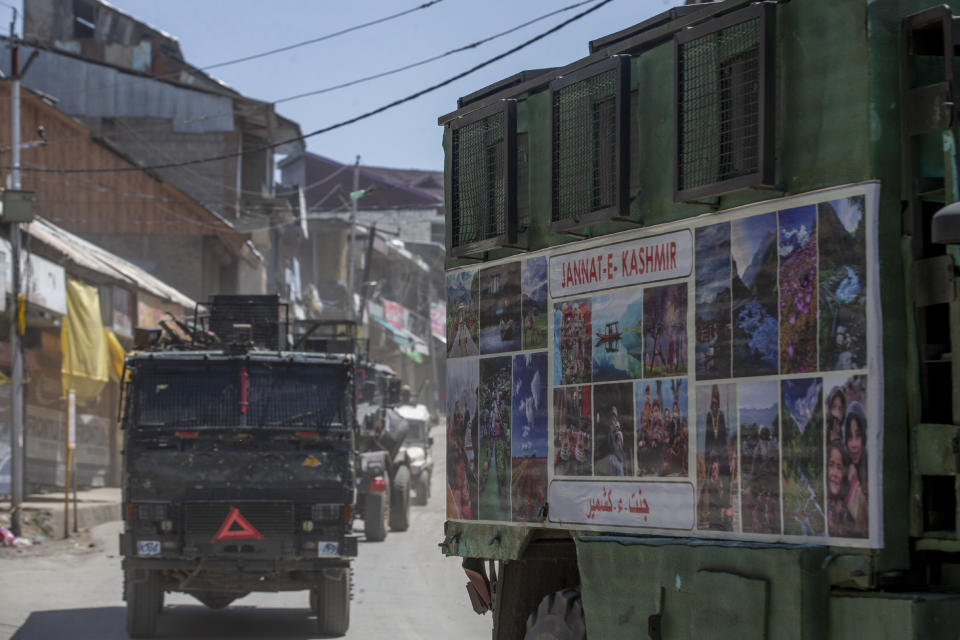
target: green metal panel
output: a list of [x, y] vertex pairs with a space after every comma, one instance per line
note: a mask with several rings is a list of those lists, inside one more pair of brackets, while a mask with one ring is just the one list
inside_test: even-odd
[[942, 640], [955, 639], [960, 625], [960, 596], [936, 594], [885, 594], [839, 593], [831, 596], [829, 606], [829, 637], [833, 640], [859, 640], [865, 638], [873, 640]]
[[[826, 632], [827, 589], [822, 570], [828, 555], [824, 548], [693, 541], [672, 539], [583, 536], [576, 541], [588, 638], [646, 638], [651, 615], [661, 614], [662, 638], [733, 638], [822, 639]], [[731, 627], [728, 636], [723, 621]], [[704, 609], [695, 614], [697, 606]]]

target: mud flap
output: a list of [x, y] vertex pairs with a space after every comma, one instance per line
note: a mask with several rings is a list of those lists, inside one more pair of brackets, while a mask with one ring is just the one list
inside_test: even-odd
[[482, 559], [476, 558], [463, 558], [462, 566], [470, 582], [465, 585], [473, 608], [476, 613], [481, 615], [492, 609], [492, 599], [490, 586], [490, 582], [485, 571]]

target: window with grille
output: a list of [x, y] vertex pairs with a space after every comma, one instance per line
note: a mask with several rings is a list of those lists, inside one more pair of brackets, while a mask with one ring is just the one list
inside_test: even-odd
[[628, 205], [629, 171], [629, 56], [615, 56], [553, 81], [550, 86], [552, 107], [551, 230], [560, 231], [625, 215]]
[[516, 191], [516, 101], [506, 100], [497, 104], [477, 110], [451, 123], [452, 151], [449, 155], [451, 182], [450, 254], [458, 256], [485, 251], [516, 242], [517, 226]]
[[774, 8], [766, 4], [759, 4], [679, 33], [675, 38], [676, 116], [675, 200], [679, 202], [718, 195], [744, 188], [773, 185]]

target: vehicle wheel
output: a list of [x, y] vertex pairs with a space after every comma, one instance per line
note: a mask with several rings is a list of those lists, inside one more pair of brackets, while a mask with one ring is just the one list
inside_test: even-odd
[[586, 636], [585, 623], [579, 588], [570, 588], [545, 596], [538, 607], [527, 619], [526, 627], [525, 640], [585, 640]]
[[[126, 627], [128, 635], [133, 638], [149, 638], [155, 635], [157, 618], [163, 601], [163, 593], [160, 582], [160, 573], [153, 570], [142, 570], [142, 573], [132, 570], [126, 570]], [[137, 572], [145, 577], [141, 580], [137, 580]]]
[[311, 608], [317, 617], [318, 633], [324, 636], [343, 636], [347, 631], [349, 626], [350, 610], [350, 568], [340, 568], [323, 570], [321, 581], [310, 591], [310, 602]]
[[410, 495], [410, 472], [408, 467], [402, 466], [397, 470], [392, 487], [391, 496], [390, 528], [394, 531], [406, 531], [409, 527]]
[[367, 494], [364, 512], [364, 532], [367, 540], [375, 542], [384, 540], [387, 534], [387, 522], [389, 511], [389, 505], [385, 492], [377, 492]]
[[415, 496], [412, 503], [419, 506], [423, 506], [428, 503], [429, 491], [429, 473], [423, 471], [415, 483]]

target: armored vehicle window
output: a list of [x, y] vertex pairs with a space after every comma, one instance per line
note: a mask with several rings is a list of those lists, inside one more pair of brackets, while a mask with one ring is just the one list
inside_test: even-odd
[[248, 425], [281, 426], [328, 426], [347, 423], [343, 415], [347, 377], [342, 368], [278, 364], [250, 364], [248, 368], [248, 404], [246, 421]]
[[240, 405], [235, 367], [220, 368], [179, 364], [177, 368], [146, 369], [138, 372], [136, 383], [138, 390], [135, 411], [135, 423], [144, 426], [231, 426], [238, 423]]

